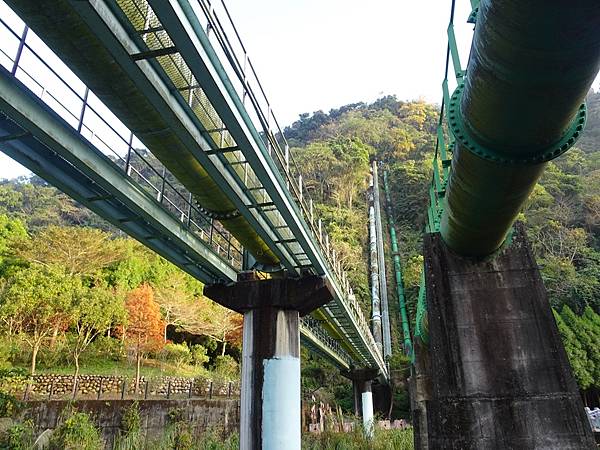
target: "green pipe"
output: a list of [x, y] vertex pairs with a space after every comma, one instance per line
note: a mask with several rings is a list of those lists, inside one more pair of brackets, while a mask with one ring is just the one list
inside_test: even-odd
[[[208, 214], [214, 217], [261, 263], [274, 266], [280, 261], [269, 248], [200, 164], [196, 158], [170, 127], [150, 101], [137, 87], [126, 72], [115, 62], [115, 58], [86, 24], [67, 0], [7, 0], [9, 5], [76, 74], [100, 99], [143, 143], [152, 153], [193, 195], [195, 199]], [[210, 118], [198, 101], [193, 100], [191, 107], [202, 124], [207, 128], [214, 128], [206, 125], [212, 120], [219, 120], [214, 117]], [[164, 57], [161, 64], [167, 73], [174, 73], [175, 69], [170, 59]], [[218, 138], [212, 133], [209, 140]]]
[[446, 105], [449, 125], [457, 143], [453, 155], [452, 167], [441, 224], [441, 234], [447, 245], [459, 254], [478, 257], [488, 255], [500, 248], [521, 208], [541, 175], [547, 162], [565, 152], [578, 139], [585, 124], [585, 108], [582, 103], [600, 67], [600, 2], [596, 0], [581, 0], [577, 2], [538, 0], [481, 0], [466, 76]]
[[403, 333], [404, 349], [405, 353], [410, 356], [412, 353], [412, 346], [406, 302], [402, 274], [401, 262], [399, 254], [395, 224], [392, 213], [390, 193], [388, 186], [387, 170], [384, 170], [383, 178], [386, 203], [386, 210], [388, 221], [391, 242], [395, 276], [396, 284], [396, 292], [398, 297], [401, 323]]

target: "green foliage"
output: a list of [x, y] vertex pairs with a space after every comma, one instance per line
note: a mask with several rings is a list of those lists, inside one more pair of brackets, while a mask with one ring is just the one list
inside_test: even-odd
[[228, 355], [218, 355], [215, 360], [214, 371], [220, 376], [226, 379], [235, 379], [239, 377], [239, 364], [232, 356]]
[[349, 450], [361, 450], [365, 449], [376, 450], [412, 450], [414, 447], [412, 429], [400, 430], [375, 430], [372, 440], [367, 439], [361, 427], [357, 427], [352, 433], [325, 432], [321, 434], [307, 434], [303, 436], [302, 450], [336, 450], [340, 449]]
[[81, 449], [92, 450], [102, 450], [104, 445], [98, 430], [88, 414], [82, 412], [72, 411], [67, 411], [63, 417], [62, 422], [54, 431], [50, 439], [49, 446], [49, 450], [77, 450]]
[[33, 421], [27, 420], [27, 421], [16, 423], [2, 433], [0, 435], [0, 450], [32, 450], [34, 447], [35, 437]]
[[192, 363], [197, 366], [202, 366], [210, 360], [207, 354], [207, 348], [199, 344], [191, 346], [190, 350], [191, 354]]
[[176, 365], [176, 366], [180, 366], [184, 364], [188, 364], [192, 362], [192, 354], [189, 348], [186, 343], [177, 344], [173, 343], [167, 343], [161, 350], [159, 354], [159, 358], [165, 361], [170, 362]]

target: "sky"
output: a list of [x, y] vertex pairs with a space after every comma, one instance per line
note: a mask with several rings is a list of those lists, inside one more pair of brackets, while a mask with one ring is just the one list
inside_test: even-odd
[[[446, 35], [450, 4], [449, 0], [424, 1], [354, 0], [225, 0], [279, 122], [283, 126], [293, 123], [301, 113], [332, 109], [347, 104], [361, 101], [370, 102], [384, 95], [394, 94], [401, 100], [422, 99], [439, 104], [445, 59]], [[462, 63], [466, 65], [473, 26], [465, 22], [470, 10], [469, 0], [457, 0], [455, 17], [456, 32]], [[0, 153], [0, 178], [9, 178], [29, 173], [26, 169]], [[599, 88], [597, 79], [593, 87]]]

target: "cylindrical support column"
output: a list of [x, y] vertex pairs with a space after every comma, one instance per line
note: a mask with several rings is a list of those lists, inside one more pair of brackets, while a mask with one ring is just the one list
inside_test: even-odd
[[373, 398], [371, 384], [371, 380], [367, 380], [362, 382], [361, 396], [362, 408], [362, 419], [364, 431], [368, 437], [372, 437], [374, 428]]
[[284, 310], [273, 307], [261, 307], [244, 312], [241, 404], [240, 415], [240, 450], [281, 449], [300, 450], [301, 446], [300, 340], [299, 329], [299, 312], [294, 310]]

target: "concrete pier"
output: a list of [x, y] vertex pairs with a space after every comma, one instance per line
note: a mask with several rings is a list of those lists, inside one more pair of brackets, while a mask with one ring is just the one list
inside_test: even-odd
[[323, 278], [314, 276], [297, 279], [282, 278], [278, 279], [257, 280], [250, 277], [233, 284], [206, 286], [204, 292], [208, 297], [244, 314], [240, 414], [240, 450], [272, 450], [279, 449], [300, 450], [301, 446], [300, 339], [299, 328], [299, 317], [332, 300], [331, 288]]
[[579, 394], [555, 323], [535, 260], [521, 227], [517, 226], [512, 244], [495, 257], [487, 261], [474, 261], [457, 256], [448, 249], [437, 234], [426, 235], [424, 244], [429, 332], [429, 351], [418, 351], [417, 358], [430, 358], [418, 366], [415, 381], [425, 381], [418, 386], [417, 410], [424, 409], [426, 416], [419, 419], [419, 425], [428, 428], [418, 430], [418, 449], [590, 449], [595, 448]]
[[380, 373], [377, 369], [365, 368], [363, 369], [355, 369], [350, 371], [342, 372], [342, 375], [351, 380], [353, 388], [354, 407], [355, 415], [362, 417], [363, 427], [367, 435], [372, 435], [374, 423], [374, 408], [372, 383]]

